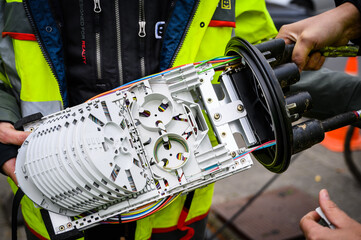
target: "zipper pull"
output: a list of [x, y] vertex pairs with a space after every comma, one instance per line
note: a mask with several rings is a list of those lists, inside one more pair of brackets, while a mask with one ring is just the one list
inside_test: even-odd
[[100, 13], [101, 11], [100, 0], [94, 0], [94, 12], [96, 13]]
[[139, 31], [138, 36], [141, 37], [145, 37], [146, 35], [145, 27], [146, 23], [145, 21], [139, 21]]

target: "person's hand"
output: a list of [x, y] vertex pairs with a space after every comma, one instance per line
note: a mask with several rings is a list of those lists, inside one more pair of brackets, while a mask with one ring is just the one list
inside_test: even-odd
[[[29, 132], [19, 131], [15, 130], [12, 124], [5, 122], [0, 122], [0, 142], [4, 144], [11, 144], [20, 146], [25, 140], [30, 133]], [[8, 175], [17, 185], [17, 181], [15, 173], [15, 164], [16, 160], [17, 159], [13, 158], [4, 163], [2, 168], [5, 174]]]
[[337, 229], [331, 229], [327, 227], [321, 226], [318, 222], [320, 218], [316, 211], [310, 212], [303, 217], [300, 222], [300, 226], [306, 238], [306, 239], [313, 240], [315, 239], [320, 240], [341, 240], [339, 239], [346, 240], [350, 239], [355, 240], [361, 239], [361, 224], [357, 222], [351, 218], [344, 212], [338, 208], [334, 202], [330, 200], [327, 190], [324, 189], [319, 192], [319, 203], [321, 208], [325, 215], [328, 219]]
[[350, 40], [358, 38], [361, 34], [361, 22], [360, 13], [356, 7], [352, 4], [347, 2], [334, 9], [328, 11], [316, 16], [308, 18], [292, 24], [282, 26], [276, 38], [283, 38], [287, 44], [295, 43], [292, 59], [298, 66], [300, 70], [318, 70], [323, 65], [325, 58], [318, 52], [314, 52], [310, 54], [312, 50], [317, 50], [327, 46], [335, 46], [346, 45]]

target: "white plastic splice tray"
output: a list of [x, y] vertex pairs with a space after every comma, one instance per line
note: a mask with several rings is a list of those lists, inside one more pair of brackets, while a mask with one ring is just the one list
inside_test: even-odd
[[[244, 151], [235, 140], [235, 135], [240, 133], [248, 144], [256, 142], [246, 117], [247, 113], [239, 99], [227, 87], [227, 75], [223, 79], [223, 91], [225, 95], [224, 99], [219, 99], [211, 83], [214, 73], [213, 69], [201, 73], [191, 64], [154, 76], [96, 99], [42, 118], [25, 126], [26, 130], [33, 130], [19, 150], [16, 166], [16, 173], [19, 185], [26, 195], [39, 206], [50, 211], [55, 233], [62, 233], [76, 228], [81, 229], [115, 215], [129, 214], [137, 208], [137, 215], [148, 214], [149, 207], [142, 211], [142, 206], [152, 203], [158, 203], [163, 199], [196, 189], [251, 167], [252, 161], [249, 155], [236, 157]], [[212, 145], [208, 134], [211, 128], [218, 142]], [[83, 214], [76, 220], [72, 217]]]

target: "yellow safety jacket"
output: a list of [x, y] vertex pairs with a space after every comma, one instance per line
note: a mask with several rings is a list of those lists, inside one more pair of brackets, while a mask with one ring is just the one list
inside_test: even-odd
[[[7, 0], [2, 7], [3, 22], [1, 24], [3, 37], [2, 42], [7, 41], [8, 47], [12, 50], [13, 60], [10, 55], [4, 56], [1, 49], [0, 53], [3, 64], [10, 70], [15, 70], [16, 74], [5, 71], [0, 79], [11, 86], [20, 103], [22, 117], [37, 112], [41, 112], [45, 115], [61, 110], [66, 106], [66, 86], [63, 59], [58, 60], [61, 55], [61, 48], [47, 49], [48, 53], [44, 55], [47, 45], [56, 43], [60, 38], [47, 1], [41, 0], [16, 0]], [[208, 59], [218, 56], [223, 56], [226, 45], [232, 35], [239, 36], [253, 43], [269, 39], [275, 36], [277, 32], [267, 11], [264, 0], [241, 0], [236, 2], [229, 0], [176, 0], [173, 15], [181, 14], [187, 18], [180, 34], [169, 34], [164, 36], [164, 44], [161, 62], [161, 68], [166, 68]], [[213, 184], [204, 188], [196, 190], [189, 210], [187, 214], [181, 214], [186, 196], [179, 197], [176, 201], [166, 208], [148, 217], [137, 221], [136, 239], [150, 239], [153, 233], [169, 232], [206, 217], [211, 205], [213, 190]], [[22, 212], [27, 225], [39, 237], [45, 239], [49, 237], [41, 217], [40, 212], [28, 198], [24, 197], [21, 203]], [[178, 17], [174, 15], [174, 20], [171, 19], [166, 31], [179, 31]], [[49, 22], [34, 20], [38, 15], [29, 12], [29, 8], [37, 8], [37, 14], [41, 13]], [[4, 121], [8, 115], [9, 122], [14, 122], [14, 114], [0, 115], [0, 120]], [[6, 112], [9, 107], [0, 105], [0, 111]], [[228, 17], [225, 21], [219, 11], [225, 12]], [[11, 187], [15, 192], [17, 188], [10, 179]], [[179, 219], [181, 215], [184, 219]]]

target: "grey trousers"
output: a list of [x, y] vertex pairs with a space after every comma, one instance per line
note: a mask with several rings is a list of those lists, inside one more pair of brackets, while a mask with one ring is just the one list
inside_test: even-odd
[[361, 110], [361, 77], [352, 76], [342, 72], [337, 72], [324, 68], [318, 71], [304, 71], [301, 75], [301, 80], [290, 88], [291, 92], [304, 91], [308, 91], [312, 97], [313, 109], [306, 115], [309, 117], [321, 119], [327, 118], [338, 114], [353, 110]]

